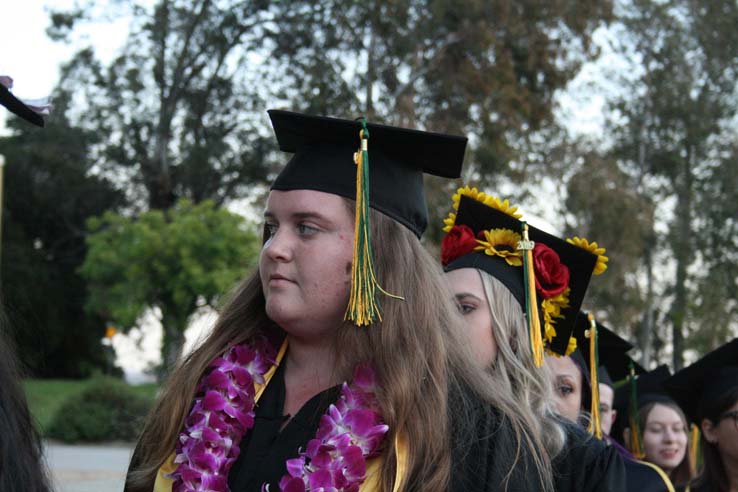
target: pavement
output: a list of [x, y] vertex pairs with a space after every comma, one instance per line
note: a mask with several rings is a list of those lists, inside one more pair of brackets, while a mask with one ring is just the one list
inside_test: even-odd
[[68, 445], [45, 441], [44, 446], [46, 459], [54, 487], [54, 492], [122, 492], [127, 468], [133, 449], [131, 445], [116, 443], [105, 445]]

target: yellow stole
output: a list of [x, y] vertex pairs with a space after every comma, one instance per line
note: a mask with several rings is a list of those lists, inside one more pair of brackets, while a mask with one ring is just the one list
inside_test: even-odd
[[[638, 463], [646, 465], [651, 468], [655, 470], [663, 480], [668, 492], [675, 492], [675, 489], [670, 479], [666, 473], [657, 465], [653, 464], [653, 463], [641, 460], [636, 459], [632, 460]], [[688, 492], [689, 488], [688, 490], [684, 492]]]
[[[396, 461], [396, 472], [393, 492], [399, 492], [399, 487], [406, 472], [407, 462], [407, 447], [406, 440], [398, 435], [394, 442]], [[176, 470], [178, 465], [174, 463], [175, 453], [173, 452], [159, 469], [155, 481], [153, 492], [172, 492], [173, 480], [167, 476]], [[371, 492], [380, 490], [380, 468], [382, 456], [370, 459], [367, 463], [367, 469], [366, 478], [360, 487], [360, 492]], [[276, 363], [267, 372], [264, 376], [265, 381], [264, 385], [255, 383], [255, 404], [259, 400], [286, 353], [288, 342], [285, 338], [276, 358]]]

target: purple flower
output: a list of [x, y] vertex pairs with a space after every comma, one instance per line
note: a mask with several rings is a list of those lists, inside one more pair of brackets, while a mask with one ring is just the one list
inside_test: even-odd
[[265, 357], [247, 345], [236, 345], [211, 363], [209, 374], [199, 382], [196, 397], [189, 415], [185, 420], [185, 428], [180, 434], [176, 448], [175, 462], [180, 466], [170, 475], [174, 479], [172, 492], [199, 491], [228, 491], [227, 478], [228, 472], [240, 453], [238, 446], [244, 434], [254, 424], [254, 381], [264, 381], [263, 377], [271, 364], [271, 357]]

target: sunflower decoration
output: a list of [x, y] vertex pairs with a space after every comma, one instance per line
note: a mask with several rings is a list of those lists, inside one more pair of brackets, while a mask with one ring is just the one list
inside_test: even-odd
[[492, 229], [479, 232], [485, 239], [476, 239], [479, 244], [474, 251], [481, 251], [490, 256], [498, 256], [504, 259], [508, 265], [519, 267], [522, 266], [522, 251], [516, 248], [521, 239], [521, 235], [509, 229]]
[[460, 201], [462, 196], [468, 197], [492, 208], [500, 211], [516, 219], [522, 218], [522, 214], [518, 212], [518, 206], [512, 206], [507, 199], [501, 200], [497, 197], [481, 192], [475, 187], [469, 187], [468, 185], [462, 188], [458, 188], [457, 192], [452, 197], [452, 206], [454, 211], [450, 213], [444, 221], [444, 226], [443, 231], [447, 233], [452, 229], [455, 224], [456, 216], [456, 211], [458, 211]]
[[605, 249], [578, 237], [567, 241], [535, 228], [520, 220], [522, 216], [510, 202], [481, 192], [476, 188], [465, 186], [453, 194], [453, 210], [444, 222], [446, 234], [441, 245], [442, 264], [447, 271], [463, 268], [479, 269], [496, 278], [507, 287], [522, 309], [527, 321], [534, 363], [539, 366], [543, 363], [544, 351], [567, 356], [576, 349], [576, 339], [571, 334], [592, 273], [602, 273], [607, 267]]
[[586, 239], [575, 236], [572, 238], [568, 238], [566, 241], [571, 244], [588, 251], [597, 256], [597, 262], [595, 268], [592, 273], [595, 275], [601, 275], [608, 267], [607, 263], [610, 259], [605, 254], [606, 250], [604, 247], [600, 247], [597, 242], [590, 242]]

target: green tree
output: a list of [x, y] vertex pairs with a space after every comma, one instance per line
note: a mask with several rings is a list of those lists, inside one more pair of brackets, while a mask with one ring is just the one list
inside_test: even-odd
[[210, 200], [194, 205], [185, 199], [166, 211], [153, 210], [142, 214], [136, 219], [109, 212], [89, 221], [88, 254], [80, 271], [90, 284], [90, 295], [86, 307], [123, 327], [132, 327], [147, 308], [155, 307], [160, 310], [164, 334], [161, 358], [166, 366], [174, 363], [181, 351], [185, 330], [191, 315], [202, 305], [215, 306], [221, 294], [230, 289], [239, 278], [243, 277], [258, 255], [259, 242], [256, 234], [240, 216], [216, 207]]
[[[83, 50], [66, 68], [62, 85], [87, 94], [90, 107], [83, 112], [86, 122], [111, 137], [101, 156], [101, 165], [123, 169], [145, 188], [149, 208], [167, 208], [179, 197], [215, 199], [218, 203], [268, 174], [271, 141], [265, 141], [264, 109], [269, 105], [287, 105], [296, 110], [344, 116], [364, 114], [376, 121], [473, 135], [476, 149], [475, 167], [487, 176], [505, 172], [530, 135], [551, 122], [554, 94], [576, 74], [582, 61], [595, 54], [589, 39], [595, 27], [611, 18], [612, 2], [595, 0], [479, 1], [418, 0], [382, 1], [266, 2], [158, 0], [152, 8], [133, 7], [133, 30], [120, 56], [107, 68], [98, 64], [91, 49]], [[77, 21], [92, 15], [89, 6], [74, 12], [55, 12], [51, 34], [60, 40], [72, 31]]]
[[[674, 200], [674, 208], [668, 211], [668, 235], [657, 242], [658, 246], [671, 252], [676, 271], [662, 295], [670, 301], [667, 309], [672, 335], [674, 369], [682, 367], [686, 337], [692, 333], [700, 334], [714, 329], [701, 316], [707, 311], [698, 308], [707, 291], [699, 292], [696, 287], [705, 281], [705, 271], [712, 281], [728, 281], [723, 287], [712, 285], [710, 292], [734, 292], [734, 281], [715, 273], [723, 268], [711, 251], [698, 247], [709, 244], [699, 239], [715, 237], [715, 227], [726, 231], [714, 220], [730, 210], [729, 204], [710, 193], [723, 188], [719, 185], [730, 163], [715, 150], [727, 137], [726, 124], [736, 116], [735, 89], [738, 83], [738, 37], [734, 28], [738, 21], [738, 5], [733, 2], [696, 2], [685, 0], [658, 2], [635, 0], [620, 19], [627, 33], [622, 51], [643, 69], [639, 77], [625, 82], [626, 92], [615, 104], [616, 118], [612, 128], [616, 143], [613, 153], [634, 175], [643, 177], [644, 191], [657, 201]], [[728, 210], [716, 211], [714, 207], [699, 207], [715, 200]], [[736, 322], [732, 314], [721, 320]], [[718, 241], [711, 240], [711, 246], [722, 248]], [[736, 239], [732, 237], [723, 241], [729, 245]], [[704, 212], [711, 209], [709, 218]]]
[[0, 138], [0, 153], [6, 156], [4, 188], [2, 263], [1, 268], [3, 306], [9, 317], [21, 358], [33, 375], [40, 377], [85, 377], [104, 365], [100, 343], [103, 333], [104, 320], [84, 312], [87, 295], [86, 281], [76, 272], [86, 255], [85, 220], [121, 205], [124, 197], [107, 179], [91, 175], [92, 161], [89, 148], [97, 141], [94, 134], [73, 126], [64, 116], [67, 103], [63, 98], [55, 98], [56, 111], [45, 129], [38, 129], [15, 119], [9, 119], [12, 136]]
[[[178, 198], [186, 197], [196, 202], [209, 198], [220, 204], [250, 184], [265, 179], [268, 170], [265, 163], [266, 151], [271, 148], [264, 135], [264, 106], [260, 76], [250, 58], [261, 45], [264, 26], [274, 17], [266, 2], [160, 0], [153, 5], [115, 4], [113, 8], [131, 8], [123, 13], [132, 17], [130, 34], [119, 55], [106, 68], [99, 63], [92, 47], [84, 48], [63, 68], [59, 90], [74, 95], [79, 105], [74, 111], [82, 125], [106, 136], [98, 151], [100, 168], [117, 176], [126, 175], [136, 187], [134, 196], [154, 210], [172, 207]], [[95, 10], [92, 4], [70, 12], [53, 12], [49, 34], [56, 40], [67, 39], [77, 23], [93, 18]]]

